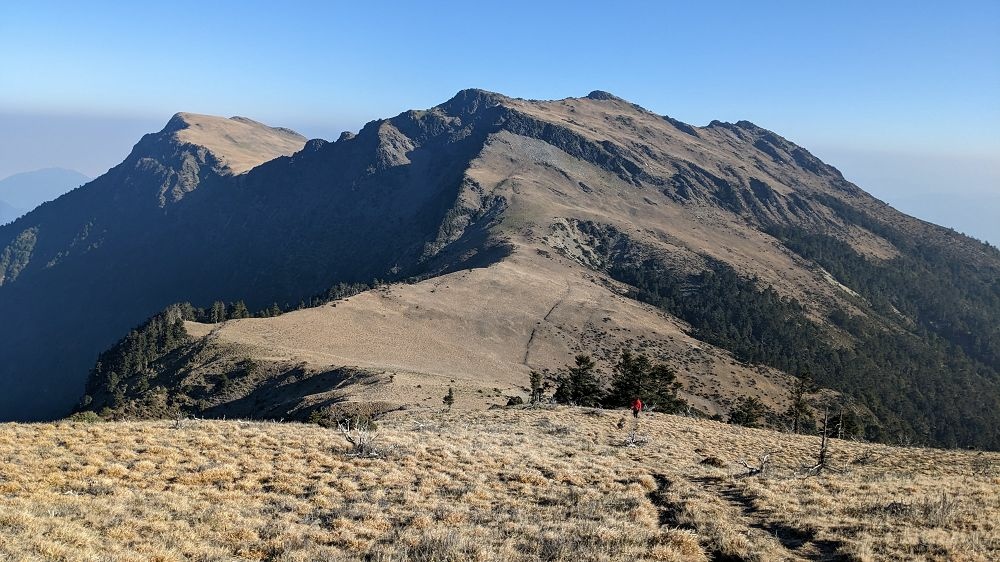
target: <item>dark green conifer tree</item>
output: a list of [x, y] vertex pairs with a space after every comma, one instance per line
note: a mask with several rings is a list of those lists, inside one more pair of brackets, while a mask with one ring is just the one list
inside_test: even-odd
[[747, 396], [742, 396], [736, 402], [730, 411], [729, 418], [729, 423], [749, 427], [760, 427], [763, 420], [768, 413], [768, 409], [760, 400], [755, 397]]
[[556, 389], [553, 398], [556, 402], [584, 406], [596, 406], [600, 404], [603, 397], [603, 391], [596, 370], [596, 365], [589, 355], [576, 355], [574, 366], [569, 366], [556, 377]]
[[791, 402], [785, 416], [790, 419], [792, 423], [793, 432], [800, 433], [807, 426], [812, 426], [812, 409], [809, 404], [808, 395], [816, 391], [817, 387], [811, 376], [807, 372], [799, 377], [793, 385], [791, 395]]
[[249, 310], [248, 310], [244, 301], [240, 300], [230, 304], [228, 318], [233, 319], [239, 319], [248, 318], [250, 315]]
[[673, 413], [681, 410], [688, 404], [677, 395], [680, 385], [676, 380], [676, 374], [666, 363], [654, 363], [644, 354], [636, 355], [625, 349], [614, 369], [611, 390], [603, 403], [610, 407], [626, 407], [636, 398], [641, 399], [647, 406], [660, 412]]
[[209, 316], [209, 321], [212, 323], [218, 323], [222, 322], [226, 320], [226, 311], [225, 304], [220, 301], [215, 301], [212, 305]]
[[529, 373], [530, 391], [530, 402], [534, 404], [541, 402], [544, 396], [544, 376], [542, 372], [533, 370]]

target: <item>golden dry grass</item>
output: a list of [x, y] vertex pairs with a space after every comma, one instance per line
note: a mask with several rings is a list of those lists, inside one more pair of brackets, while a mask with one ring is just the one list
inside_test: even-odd
[[[618, 430], [621, 412], [557, 408], [397, 413], [378, 423], [379, 458], [354, 458], [339, 431], [311, 425], [224, 421], [9, 424], [0, 427], [0, 558], [7, 560], [657, 560], [707, 560], [725, 555], [731, 559], [990, 560], [1000, 558], [1000, 454], [897, 448], [833, 441], [833, 463], [847, 472], [800, 478], [795, 470], [814, 456], [818, 440], [665, 415], [645, 416], [640, 422], [638, 447], [623, 446], [630, 424]], [[774, 450], [773, 470], [764, 477], [740, 478], [739, 459]], [[723, 461], [721, 468], [700, 463], [711, 455]]]
[[306, 141], [304, 137], [290, 130], [273, 128], [249, 119], [236, 117], [228, 118], [189, 113], [179, 113], [173, 117], [184, 122], [187, 126], [174, 134], [179, 141], [207, 148], [225, 165], [235, 174], [241, 174], [263, 163], [281, 156], [288, 156], [302, 149]]
[[685, 324], [655, 308], [624, 297], [595, 280], [596, 274], [561, 256], [544, 257], [525, 247], [490, 267], [459, 271], [412, 284], [401, 283], [370, 290], [330, 305], [294, 311], [276, 317], [234, 320], [219, 324], [186, 323], [189, 334], [203, 339], [205, 346], [184, 368], [193, 379], [211, 379], [233, 370], [232, 365], [250, 358], [262, 364], [276, 364], [322, 372], [348, 366], [383, 376], [378, 384], [309, 388], [313, 395], [295, 395], [303, 390], [292, 385], [281, 401], [309, 406], [334, 398], [401, 404], [438, 404], [449, 387], [456, 389], [459, 408], [485, 409], [492, 404], [506, 404], [507, 396], [525, 394], [530, 369], [561, 369], [577, 353], [591, 354], [607, 372], [623, 348], [641, 351], [676, 367], [686, 401], [710, 414], [726, 412], [724, 400], [736, 395], [754, 396], [776, 410], [784, 410], [792, 378], [776, 369], [741, 363], [730, 353], [693, 338]]

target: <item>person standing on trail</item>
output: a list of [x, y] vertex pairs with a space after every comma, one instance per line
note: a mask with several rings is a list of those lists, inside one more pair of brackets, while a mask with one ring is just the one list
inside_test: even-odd
[[632, 412], [634, 418], [638, 418], [640, 413], [643, 408], [643, 404], [641, 400], [637, 397], [632, 400], [631, 406]]

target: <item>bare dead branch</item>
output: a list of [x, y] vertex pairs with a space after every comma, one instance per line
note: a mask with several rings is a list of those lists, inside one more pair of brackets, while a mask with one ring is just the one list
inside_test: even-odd
[[378, 438], [377, 429], [373, 429], [370, 423], [364, 421], [357, 418], [343, 420], [338, 422], [338, 429], [352, 447], [350, 454], [352, 456], [365, 457], [378, 457], [380, 452], [376, 443]]
[[741, 478], [751, 477], [763, 474], [769, 471], [770, 457], [779, 451], [770, 451], [758, 457], [758, 462], [757, 466], [753, 466], [748, 463], [746, 459], [740, 459], [739, 463], [748, 471], [744, 474], [740, 475]]

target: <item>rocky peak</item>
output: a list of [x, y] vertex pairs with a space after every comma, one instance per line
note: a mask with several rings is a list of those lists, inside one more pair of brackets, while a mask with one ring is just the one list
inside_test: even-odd
[[511, 99], [500, 94], [480, 89], [465, 89], [460, 91], [448, 101], [436, 107], [450, 114], [460, 116], [473, 114], [483, 109], [499, 106]]
[[608, 92], [600, 90], [594, 90], [585, 97], [588, 99], [602, 101], [625, 101], [620, 98]]

